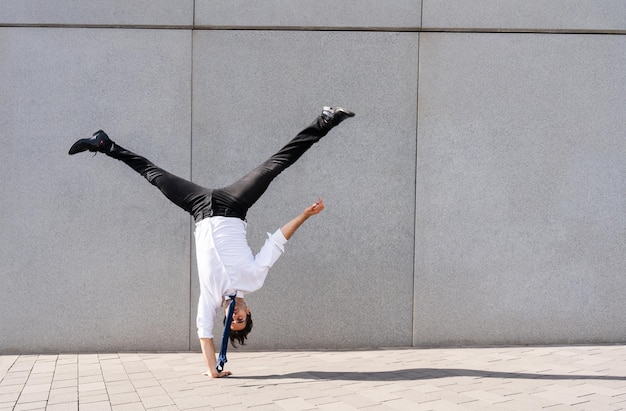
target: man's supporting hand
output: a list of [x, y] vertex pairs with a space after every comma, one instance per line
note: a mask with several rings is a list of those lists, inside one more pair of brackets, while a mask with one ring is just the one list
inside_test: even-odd
[[223, 371], [218, 373], [216, 369], [217, 363], [215, 350], [212, 338], [200, 338], [200, 342], [203, 355], [206, 364], [208, 368], [208, 371], [201, 374], [215, 378], [225, 377], [233, 374], [229, 371]]
[[216, 370], [211, 370], [201, 374], [207, 376], [208, 376], [212, 378], [217, 378], [226, 377], [231, 375], [233, 374], [229, 371], [223, 371], [218, 373]]

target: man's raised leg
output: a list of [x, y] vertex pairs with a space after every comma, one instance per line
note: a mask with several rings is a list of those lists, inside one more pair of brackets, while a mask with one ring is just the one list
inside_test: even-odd
[[244, 216], [248, 209], [261, 197], [275, 177], [298, 160], [311, 146], [322, 138], [334, 127], [347, 118], [355, 116], [353, 112], [340, 107], [336, 108], [324, 107], [322, 114], [315, 119], [312, 124], [308, 126], [276, 153], [260, 165], [236, 182], [224, 188], [214, 191], [216, 201], [218, 201], [220, 194], [224, 192], [236, 200], [238, 206], [242, 208], [241, 212]]
[[111, 140], [104, 131], [100, 130], [90, 138], [78, 140], [70, 149], [69, 154], [72, 155], [83, 151], [100, 152], [123, 162], [140, 174], [153, 185], [157, 187], [169, 200], [195, 217], [205, 208], [210, 206], [212, 190], [200, 186], [170, 173], [160, 168], [147, 159], [124, 148]]

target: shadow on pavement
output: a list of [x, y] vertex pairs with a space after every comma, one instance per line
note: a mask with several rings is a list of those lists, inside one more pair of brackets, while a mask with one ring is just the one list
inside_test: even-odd
[[418, 368], [393, 371], [373, 372], [339, 372], [321, 371], [299, 372], [284, 374], [249, 376], [237, 376], [233, 378], [242, 379], [267, 380], [288, 379], [323, 380], [371, 381], [388, 381], [421, 380], [456, 377], [490, 378], [509, 379], [533, 379], [556, 380], [605, 380], [626, 381], [626, 376], [588, 375], [569, 374], [567, 375], [540, 373], [503, 372], [466, 369], [452, 369]]

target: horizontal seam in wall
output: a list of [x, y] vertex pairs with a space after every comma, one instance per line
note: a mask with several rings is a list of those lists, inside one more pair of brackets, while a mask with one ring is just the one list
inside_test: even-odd
[[320, 31], [373, 32], [386, 32], [411, 33], [415, 32], [434, 33], [496, 33], [543, 34], [589, 34], [612, 35], [626, 35], [626, 30], [594, 30], [572, 29], [511, 29], [481, 28], [477, 29], [469, 28], [428, 28], [406, 27], [317, 27], [285, 26], [281, 27], [271, 26], [220, 26], [212, 25], [208, 26], [186, 25], [135, 25], [79, 24], [12, 24], [0, 23], [0, 27], [11, 28], [84, 28], [107, 29], [119, 29], [138, 30], [142, 29], [163, 30], [193, 30], [202, 31], [221, 30], [244, 31], [307, 31], [311, 32]]
[[444, 28], [423, 28], [419, 31], [427, 33], [430, 32], [438, 33], [436, 32], [457, 33], [496, 33], [541, 34], [594, 34], [617, 35], [621, 35], [626, 34], [626, 30], [591, 30], [559, 29], [484, 29], [478, 29]]
[[128, 25], [94, 24], [12, 24], [0, 23], [0, 27], [30, 28], [94, 28], [117, 29], [152, 29], [175, 30], [191, 30], [195, 28], [190, 25], [186, 26], [176, 25], [169, 26], [165, 25]]

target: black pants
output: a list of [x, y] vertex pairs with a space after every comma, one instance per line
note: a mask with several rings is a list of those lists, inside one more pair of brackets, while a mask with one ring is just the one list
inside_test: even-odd
[[328, 133], [332, 127], [318, 117], [311, 125], [303, 130], [294, 138], [275, 154], [243, 177], [231, 185], [217, 189], [208, 189], [174, 175], [158, 167], [145, 158], [121, 147], [115, 143], [106, 154], [111, 157], [122, 161], [146, 178], [149, 182], [157, 187], [172, 202], [191, 214], [196, 221], [213, 216], [235, 217], [245, 220], [248, 209], [256, 202], [267, 189], [272, 180], [297, 160], [315, 143]]

